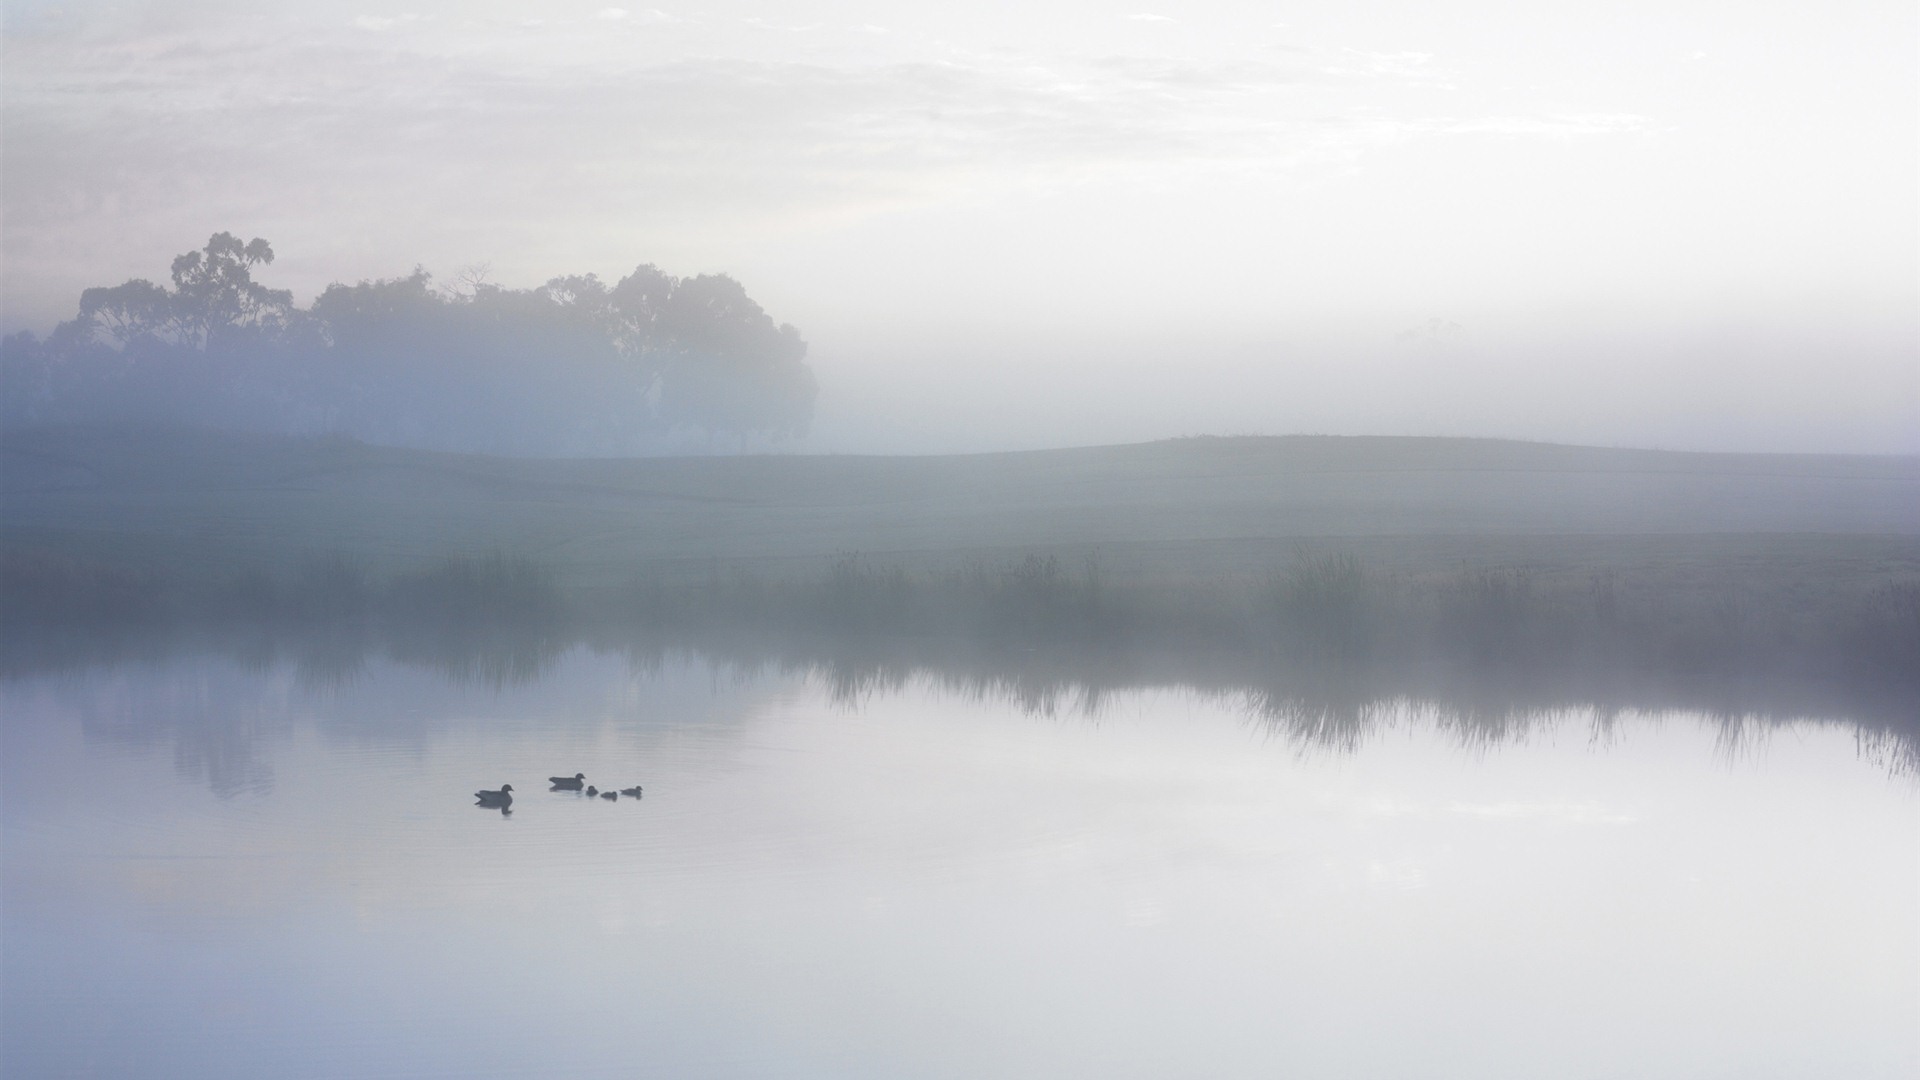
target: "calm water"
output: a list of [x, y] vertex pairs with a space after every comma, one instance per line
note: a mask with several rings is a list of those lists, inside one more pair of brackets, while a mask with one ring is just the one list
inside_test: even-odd
[[[663, 1077], [1915, 1077], [1920, 1059], [1920, 785], [1862, 750], [1844, 724], [1737, 728], [1684, 715], [1542, 718], [1514, 741], [1472, 741], [1413, 706], [1385, 711], [1353, 750], [1306, 747], [1276, 736], [1241, 702], [1171, 691], [1129, 694], [1046, 713], [919, 684], [847, 701], [809, 677], [729, 677], [693, 660], [646, 674], [583, 651], [535, 684], [496, 690], [378, 665], [334, 687], [209, 659], [1, 684], [0, 1066], [8, 1077], [658, 1076]], [[647, 795], [614, 803], [545, 791], [544, 776], [575, 772]], [[469, 792], [508, 781], [520, 791], [511, 816], [473, 807]]]

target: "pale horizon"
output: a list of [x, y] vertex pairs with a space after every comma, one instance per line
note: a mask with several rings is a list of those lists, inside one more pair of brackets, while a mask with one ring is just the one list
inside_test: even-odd
[[512, 287], [589, 271], [611, 281], [647, 262], [675, 274], [728, 273], [806, 338], [821, 391], [809, 435], [780, 446], [789, 452], [963, 452], [1239, 434], [1449, 435], [1696, 450], [1920, 453], [1920, 105], [1912, 5], [1766, 6], [1709, 3], [1587, 10], [1376, 4], [1322, 12], [1228, 3], [1157, 9], [1090, 3], [952, 10], [871, 4], [608, 6], [151, 3], [89, 13], [30, 1], [5, 8], [0, 329], [46, 334], [91, 286], [165, 277], [169, 261], [219, 230], [271, 240], [278, 258], [258, 276], [307, 302], [330, 282], [399, 277], [422, 265], [444, 281], [478, 266]]

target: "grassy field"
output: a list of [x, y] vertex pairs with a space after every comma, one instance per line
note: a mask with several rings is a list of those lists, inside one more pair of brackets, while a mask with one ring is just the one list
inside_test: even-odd
[[1265, 576], [1306, 551], [1347, 550], [1388, 575], [1452, 574], [1464, 567], [1527, 567], [1545, 580], [1610, 572], [1659, 589], [1795, 583], [1832, 591], [1920, 573], [1920, 458], [1692, 454], [1456, 439], [1300, 438], [1193, 439], [1129, 446], [947, 457], [765, 457], [580, 461], [501, 459], [370, 447], [349, 442], [199, 434], [10, 431], [0, 436], [1, 545], [7, 550], [43, 549], [187, 574], [282, 569], [315, 554], [345, 554], [382, 573], [416, 569], [451, 553], [507, 552], [536, 558], [573, 587], [698, 578], [723, 565], [770, 577], [813, 574], [850, 552], [927, 572], [1044, 552], [1076, 565], [1094, 559], [1111, 580], [1185, 583]]
[[118, 659], [185, 639], [261, 659], [281, 649], [318, 674], [349, 671], [371, 651], [493, 679], [532, 675], [559, 650], [584, 642], [646, 658], [687, 647], [746, 666], [774, 664], [824, 669], [853, 690], [922, 672], [1031, 699], [1167, 682], [1253, 693], [1310, 726], [1393, 697], [1452, 702], [1463, 716], [1593, 705], [1867, 718], [1920, 762], [1920, 459], [1689, 454], [1466, 440], [1337, 438], [1196, 439], [1132, 446], [953, 457], [768, 457], [583, 461], [501, 459], [239, 435], [48, 431], [0, 435], [0, 573], [8, 671]]

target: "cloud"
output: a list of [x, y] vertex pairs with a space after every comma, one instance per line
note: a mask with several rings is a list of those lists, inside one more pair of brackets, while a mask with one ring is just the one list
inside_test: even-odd
[[1640, 820], [1638, 815], [1593, 803], [1547, 802], [1543, 803], [1506, 802], [1485, 804], [1457, 803], [1448, 808], [1455, 815], [1494, 820], [1532, 821], [1574, 825], [1632, 825]]
[[758, 30], [773, 31], [784, 33], [804, 33], [814, 29], [813, 24], [803, 25], [796, 25], [778, 24], [763, 18], [755, 16], [742, 19], [740, 23]]
[[[557, 235], [604, 234], [608, 220], [648, 236], [720, 237], [1010, 190], [1063, 189], [1090, 179], [1121, 184], [1218, 169], [1276, 172], [1413, 138], [1597, 136], [1640, 129], [1647, 118], [1619, 113], [1524, 116], [1390, 116], [1329, 103], [1340, 82], [1305, 62], [1221, 62], [1134, 55], [1038, 60], [1030, 55], [954, 54], [932, 59], [703, 57], [563, 24], [532, 28], [505, 16], [493, 30], [436, 20], [432, 33], [391, 34], [406, 17], [364, 16], [375, 25], [296, 35], [251, 32], [243, 23], [189, 36], [10, 41], [0, 136], [8, 287], [74, 293], [83, 273], [54, 262], [105, 264], [135, 230], [165, 235], [172, 247], [218, 228], [239, 228], [295, 247], [297, 229], [338, 226], [299, 241], [308, 246], [405, 233], [372, 246], [430, 250], [429, 230], [471, 259], [519, 249], [533, 257]], [[621, 8], [623, 24], [651, 21], [655, 12]], [[1390, 54], [1406, 65], [1428, 67], [1423, 54]]]
[[417, 15], [404, 14], [399, 16], [386, 16], [364, 15], [356, 17], [353, 21], [353, 25], [362, 30], [373, 32], [382, 32], [400, 24], [417, 20]]
[[1416, 51], [1378, 52], [1348, 48], [1341, 50], [1338, 60], [1322, 69], [1326, 74], [1350, 77], [1383, 78], [1421, 80], [1439, 78], [1440, 74], [1430, 65], [1435, 57], [1431, 53]]
[[621, 22], [645, 25], [653, 25], [684, 22], [684, 20], [658, 9], [646, 9], [638, 11], [616, 7], [607, 7], [598, 10], [595, 14], [596, 19], [612, 22]]
[[1092, 59], [1088, 65], [1114, 80], [1113, 87], [1208, 90], [1223, 94], [1242, 94], [1298, 85], [1305, 82], [1322, 81], [1317, 73], [1295, 65], [1241, 61], [1229, 63], [1203, 63], [1184, 59], [1130, 55], [1111, 55]]
[[1425, 132], [1449, 134], [1565, 138], [1631, 133], [1650, 129], [1654, 122], [1646, 116], [1628, 113], [1596, 113], [1592, 114], [1554, 114], [1538, 116], [1493, 116], [1425, 121], [1415, 126]]

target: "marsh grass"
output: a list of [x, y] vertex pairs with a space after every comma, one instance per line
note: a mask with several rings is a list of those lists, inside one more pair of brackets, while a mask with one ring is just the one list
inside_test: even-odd
[[843, 634], [868, 634], [883, 633], [905, 622], [915, 598], [915, 590], [904, 569], [898, 566], [876, 565], [858, 555], [850, 554], [835, 559], [818, 585], [810, 616], [821, 626]]
[[158, 576], [152, 572], [49, 551], [27, 551], [0, 559], [0, 601], [8, 623], [33, 626], [47, 632], [74, 630], [97, 632], [119, 629], [136, 630], [165, 619], [167, 595]]
[[387, 588], [384, 618], [398, 625], [437, 626], [452, 624], [480, 628], [509, 628], [548, 631], [560, 625], [566, 617], [566, 602], [553, 571], [527, 557], [497, 552], [484, 556], [452, 555], [428, 568], [396, 576]]
[[1280, 646], [1308, 656], [1363, 659], [1375, 648], [1384, 631], [1378, 593], [1381, 587], [1352, 553], [1301, 553], [1285, 571], [1279, 574], [1268, 584], [1272, 621]]
[[425, 569], [399, 575], [388, 585], [381, 619], [388, 651], [398, 660], [434, 667], [458, 679], [500, 683], [530, 680], [545, 670], [566, 647], [567, 603], [552, 571], [527, 557], [498, 552], [479, 557], [454, 554]]
[[1347, 551], [1298, 551], [1288, 564], [1257, 579], [1114, 580], [1097, 562], [1037, 553], [921, 571], [880, 556], [840, 555], [810, 575], [758, 573], [716, 562], [704, 576], [635, 580], [624, 587], [566, 591], [555, 568], [518, 554], [455, 555], [384, 577], [341, 555], [310, 555], [278, 575], [254, 569], [202, 581], [40, 553], [0, 557], [0, 674], [115, 661], [193, 641], [262, 665], [287, 656], [310, 683], [349, 680], [375, 654], [463, 679], [502, 683], [533, 679], [575, 644], [624, 652], [641, 665], [687, 649], [745, 668], [770, 666], [821, 673], [835, 694], [853, 697], [929, 676], [956, 690], [1005, 697], [1038, 712], [1136, 687], [1179, 685], [1245, 695], [1252, 709], [1289, 738], [1340, 746], [1393, 701], [1442, 702], [1464, 731], [1499, 739], [1552, 710], [1692, 709], [1725, 716], [1846, 716], [1892, 739], [1892, 756], [1914, 759], [1920, 718], [1920, 580], [1895, 581], [1859, 595], [1808, 595], [1790, 588], [1736, 592], [1661, 592], [1612, 573], [1551, 578], [1530, 567], [1461, 567], [1449, 575], [1383, 574]]

